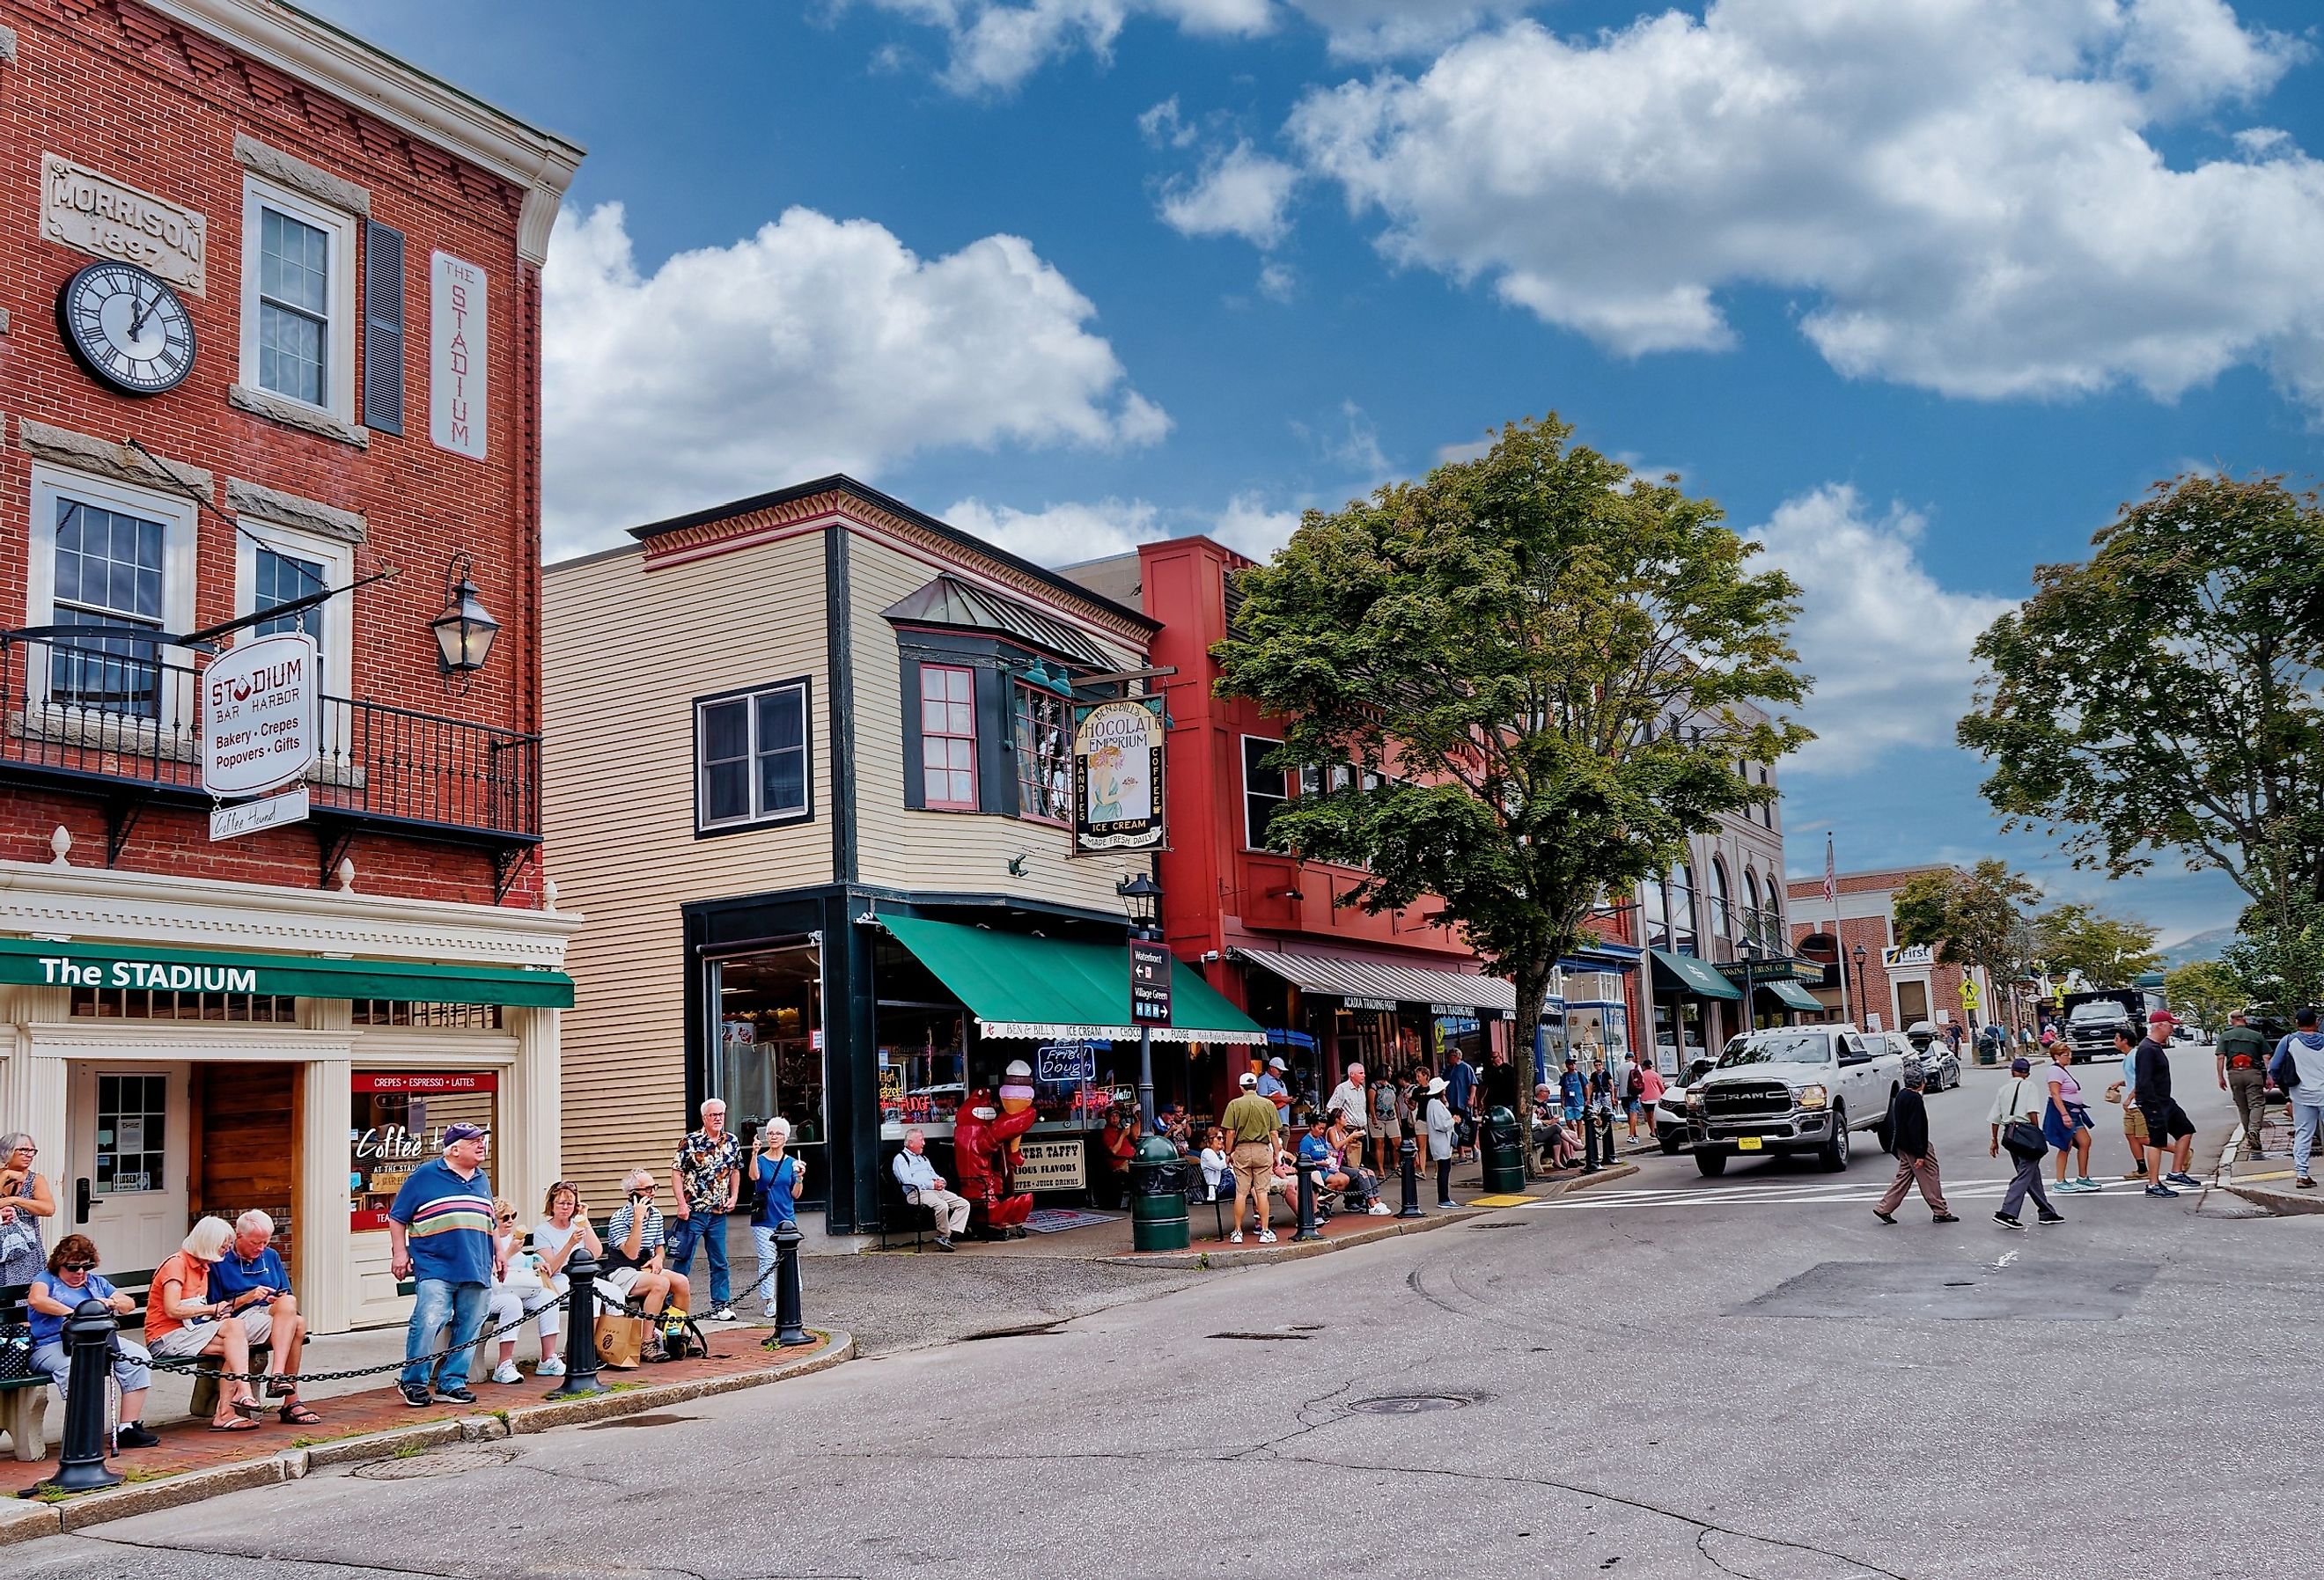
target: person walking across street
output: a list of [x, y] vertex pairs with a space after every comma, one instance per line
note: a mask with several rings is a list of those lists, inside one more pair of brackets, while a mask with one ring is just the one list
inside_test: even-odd
[[2249, 1025], [2246, 1012], [2232, 1012], [2228, 1027], [2218, 1035], [2215, 1050], [2218, 1076], [2221, 1089], [2229, 1093], [2243, 1126], [2245, 1158], [2255, 1160], [2264, 1157], [2260, 1146], [2268, 1084], [2269, 1047], [2264, 1034]]
[[1427, 1134], [1428, 1154], [1436, 1168], [1439, 1209], [1451, 1208], [1460, 1206], [1452, 1197], [1452, 1178], [1457, 1123], [1448, 1097], [1449, 1085], [1444, 1077], [1435, 1077], [1428, 1083], [1425, 1123]]
[[[2135, 1097], [2146, 1123], [2147, 1137], [2148, 1197], [2171, 1197], [2179, 1194], [2172, 1187], [2199, 1187], [2200, 1182], [2188, 1172], [2195, 1128], [2182, 1108], [2173, 1098], [2167, 1044], [2174, 1019], [2168, 1011], [2155, 1011], [2148, 1018], [2148, 1036], [2135, 1049]], [[2163, 1166], [2167, 1158], [2176, 1164], [2167, 1175]]]
[[681, 1143], [669, 1178], [673, 1206], [667, 1247], [667, 1270], [690, 1279], [696, 1246], [706, 1250], [709, 1269], [712, 1320], [733, 1321], [725, 1220], [736, 1202], [742, 1174], [739, 1140], [725, 1129], [726, 1104], [715, 1097], [700, 1104], [702, 1128], [687, 1135]]
[[[388, 1211], [392, 1272], [396, 1279], [415, 1279], [415, 1302], [407, 1330], [406, 1363], [399, 1379], [402, 1398], [412, 1408], [425, 1408], [438, 1400], [470, 1405], [476, 1398], [466, 1385], [470, 1361], [488, 1307], [491, 1285], [505, 1270], [496, 1238], [493, 1188], [483, 1169], [486, 1132], [475, 1123], [453, 1123], [442, 1131], [439, 1158], [422, 1164], [409, 1175]], [[447, 1348], [437, 1372], [434, 1353]]]
[[1883, 1224], [1894, 1225], [1894, 1215], [1910, 1187], [1917, 1187], [1936, 1224], [1958, 1222], [1943, 1197], [1939, 1166], [1929, 1131], [1925, 1104], [1921, 1091], [1926, 1076], [1916, 1067], [1906, 1071], [1904, 1089], [1898, 1094], [1892, 1113], [1892, 1150], [1897, 1160], [1896, 1175], [1873, 1211]]
[[1998, 1158], [2006, 1145], [2016, 1169], [1994, 1221], [2006, 1229], [2023, 1229], [2018, 1213], [2029, 1193], [2036, 1204], [2039, 1223], [2049, 1224], [2065, 1221], [2051, 1204], [2042, 1180], [2042, 1167], [2050, 1149], [2040, 1127], [2047, 1086], [2032, 1079], [2030, 1060], [2021, 1056], [2012, 1059], [2009, 1076], [1999, 1084], [1988, 1118], [1991, 1130], [1990, 1155]]
[[[2049, 1046], [2050, 1059], [2043, 1072], [2046, 1094], [2042, 1122], [2045, 1138], [2057, 1153], [2054, 1189], [2062, 1194], [2094, 1192], [2101, 1188], [2089, 1177], [2089, 1162], [2093, 1128], [2089, 1109], [2083, 1102], [2080, 1086], [2071, 1069], [2072, 1048], [2064, 1039], [2054, 1039]], [[2070, 1164], [2079, 1164], [2077, 1173], [2070, 1177]]]
[[1242, 1243], [1246, 1206], [1254, 1206], [1259, 1243], [1274, 1243], [1277, 1238], [1270, 1227], [1270, 1197], [1277, 1157], [1282, 1149], [1277, 1104], [1257, 1091], [1260, 1079], [1246, 1072], [1240, 1079], [1240, 1094], [1227, 1104], [1220, 1124], [1231, 1144], [1230, 1158], [1235, 1180], [1233, 1227], [1229, 1238], [1231, 1243]]
[[2289, 1095], [2294, 1124], [2293, 1154], [2295, 1187], [2305, 1190], [2317, 1187], [2311, 1161], [2319, 1125], [2324, 1125], [2324, 1032], [2319, 1032], [2318, 1012], [2312, 1008], [2300, 1010], [2295, 1018], [2295, 1030], [2284, 1038], [2277, 1049], [2271, 1068], [2277, 1084]]

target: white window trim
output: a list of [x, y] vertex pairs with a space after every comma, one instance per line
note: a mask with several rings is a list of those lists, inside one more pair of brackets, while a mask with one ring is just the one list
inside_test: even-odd
[[[198, 507], [190, 499], [38, 463], [32, 467], [32, 518], [28, 541], [26, 625], [42, 626], [57, 624], [54, 607], [55, 536], [59, 501], [70, 500], [161, 522], [164, 527], [161, 624], [165, 630], [183, 633], [193, 628]], [[189, 676], [180, 676], [160, 698], [161, 726], [165, 731], [185, 727], [194, 716]], [[27, 695], [44, 700], [47, 695], [47, 650], [32, 649], [28, 654]], [[156, 647], [160, 662], [190, 671], [193, 655], [180, 647]]]
[[326, 403], [314, 408], [351, 425], [355, 420], [356, 302], [355, 299], [356, 219], [353, 215], [318, 203], [294, 190], [245, 172], [244, 183], [240, 358], [240, 384], [303, 408], [313, 403], [260, 384], [259, 375], [261, 239], [260, 207], [268, 207], [328, 233], [331, 253], [327, 273]]
[[[812, 818], [814, 791], [811, 698], [806, 680], [791, 680], [698, 698], [694, 706], [693, 765], [697, 835], [807, 821]], [[758, 702], [761, 697], [784, 691], [797, 694], [801, 715], [802, 801], [798, 807], [767, 810], [760, 806]], [[743, 703], [747, 723], [750, 808], [743, 816], [713, 819], [707, 816], [706, 764], [703, 757], [704, 734], [703, 718], [706, 708]]]
[[[1243, 735], [1239, 737], [1238, 775], [1240, 790], [1238, 802], [1239, 836], [1243, 850], [1262, 854], [1282, 855], [1268, 847], [1250, 844], [1250, 789], [1249, 776], [1250, 763], [1248, 744], [1255, 742], [1272, 747], [1280, 747], [1283, 743], [1278, 739]], [[1293, 799], [1296, 775], [1285, 772], [1282, 775], [1286, 792], [1281, 799], [1285, 805]]]
[[[335, 591], [353, 582], [354, 546], [344, 541], [249, 516], [240, 516], [236, 543], [235, 615], [252, 614], [255, 606], [255, 555], [260, 542], [282, 553], [322, 564], [327, 585]], [[331, 695], [354, 698], [352, 668], [354, 600], [344, 596], [325, 605], [325, 644], [322, 654], [326, 691]]]

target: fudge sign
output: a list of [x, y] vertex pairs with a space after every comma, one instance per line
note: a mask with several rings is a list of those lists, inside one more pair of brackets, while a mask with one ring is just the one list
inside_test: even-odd
[[318, 757], [318, 651], [311, 635], [290, 631], [241, 642], [212, 662], [201, 676], [203, 789], [215, 797], [257, 795], [302, 779]]

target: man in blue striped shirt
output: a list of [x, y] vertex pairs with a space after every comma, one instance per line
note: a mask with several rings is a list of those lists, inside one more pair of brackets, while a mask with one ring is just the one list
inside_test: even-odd
[[[476, 1400], [466, 1385], [469, 1363], [488, 1307], [490, 1286], [504, 1270], [504, 1259], [497, 1243], [492, 1186], [483, 1169], [486, 1133], [481, 1126], [462, 1123], [444, 1127], [440, 1157], [411, 1171], [387, 1213], [393, 1275], [416, 1279], [416, 1299], [407, 1334], [407, 1361], [399, 1383], [406, 1404], [423, 1409], [438, 1399], [468, 1405]], [[454, 1346], [431, 1381], [431, 1363], [424, 1359], [447, 1344]]]

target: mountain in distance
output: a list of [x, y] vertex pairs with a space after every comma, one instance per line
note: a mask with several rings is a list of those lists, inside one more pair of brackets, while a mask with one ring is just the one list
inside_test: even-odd
[[2160, 969], [2167, 973], [2193, 963], [2218, 958], [2225, 946], [2233, 941], [2237, 935], [2235, 927], [2222, 927], [2201, 932], [2161, 949], [2162, 962]]

